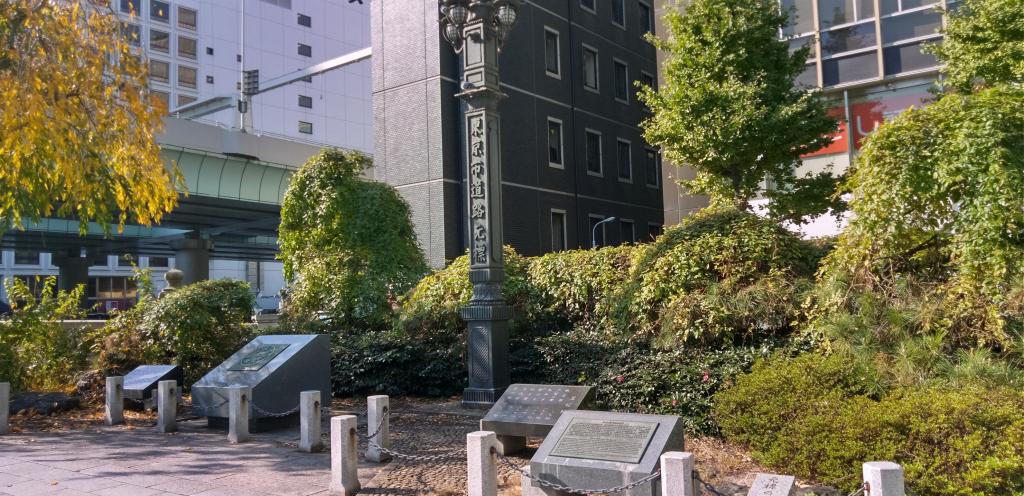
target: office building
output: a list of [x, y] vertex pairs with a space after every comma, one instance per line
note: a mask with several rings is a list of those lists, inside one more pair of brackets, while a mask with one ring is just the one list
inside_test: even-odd
[[[663, 213], [659, 153], [643, 141], [639, 125], [647, 110], [636, 98], [636, 83], [655, 85], [657, 71], [655, 49], [642, 37], [654, 28], [653, 4], [637, 0], [530, 0], [520, 6], [518, 20], [505, 43], [500, 59], [502, 90], [509, 96], [501, 104], [502, 175], [505, 243], [528, 255], [592, 245], [592, 226], [611, 215], [618, 219], [597, 229], [597, 245], [644, 240], [661, 229]], [[411, 204], [418, 237], [433, 266], [463, 254], [466, 248], [464, 136], [458, 92], [459, 62], [450, 45], [440, 36], [438, 1], [391, 0], [372, 2], [375, 177], [395, 186]]]

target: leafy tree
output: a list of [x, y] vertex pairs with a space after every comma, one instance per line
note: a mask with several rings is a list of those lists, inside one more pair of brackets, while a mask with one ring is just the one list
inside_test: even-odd
[[908, 110], [878, 129], [866, 141], [845, 187], [854, 194], [850, 204], [853, 215], [826, 264], [825, 275], [845, 278], [862, 287], [879, 290], [909, 274], [944, 284], [947, 308], [959, 311], [960, 324], [977, 344], [1005, 344], [1010, 338], [1005, 327], [1011, 308], [1014, 290], [1024, 279], [1024, 110], [1024, 89], [1000, 86], [968, 94], [950, 94], [922, 109]]
[[1019, 0], [963, 0], [958, 10], [950, 14], [942, 43], [928, 47], [945, 65], [944, 74], [947, 78], [944, 82], [948, 87], [957, 91], [968, 92], [977, 84], [988, 86], [1000, 84], [1021, 84], [1024, 80], [1024, 4]]
[[165, 169], [152, 135], [161, 127], [161, 109], [149, 100], [146, 65], [126, 38], [115, 15], [77, 1], [39, 0], [0, 0], [0, 123], [0, 229], [11, 226], [22, 228], [25, 222], [48, 216], [75, 216], [83, 233], [91, 220], [108, 229], [115, 222], [120, 229], [130, 219], [146, 225], [156, 222], [177, 204], [177, 173]]
[[396, 299], [415, 284], [428, 270], [424, 257], [417, 244], [407, 204], [392, 187], [359, 176], [371, 163], [369, 157], [358, 152], [335, 150], [325, 150], [308, 160], [293, 177], [282, 206], [279, 242], [286, 277], [293, 282], [287, 301], [287, 312], [297, 316], [311, 316], [323, 312], [342, 324], [357, 326], [362, 330], [387, 326]]
[[795, 171], [802, 155], [819, 150], [830, 142], [828, 135], [836, 130], [836, 121], [829, 116], [817, 92], [794, 86], [795, 79], [805, 68], [809, 46], [790, 52], [788, 41], [779, 38], [779, 32], [787, 23], [787, 15], [775, 0], [693, 0], [683, 13], [672, 9], [665, 16], [668, 38], [650, 40], [667, 55], [663, 68], [665, 82], [657, 91], [642, 89], [640, 97], [654, 113], [643, 125], [647, 141], [661, 146], [667, 159], [695, 168], [696, 178], [682, 183], [692, 191], [710, 195], [714, 203], [737, 204], [746, 209], [748, 200], [759, 193], [762, 181], [768, 176], [778, 187], [765, 192], [775, 216], [799, 222], [804, 215], [820, 213], [842, 206], [831, 196], [836, 180], [827, 172], [797, 178]]

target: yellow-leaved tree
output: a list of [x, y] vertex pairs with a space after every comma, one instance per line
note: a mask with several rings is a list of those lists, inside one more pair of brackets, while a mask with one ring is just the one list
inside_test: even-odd
[[84, 234], [89, 221], [97, 222], [108, 232], [114, 225], [120, 230], [128, 221], [151, 225], [176, 206], [180, 174], [163, 165], [153, 136], [161, 127], [162, 106], [153, 102], [148, 93], [146, 63], [131, 41], [132, 32], [108, 7], [98, 7], [85, 2], [53, 0], [0, 0], [0, 207], [0, 231], [51, 216], [76, 218]]

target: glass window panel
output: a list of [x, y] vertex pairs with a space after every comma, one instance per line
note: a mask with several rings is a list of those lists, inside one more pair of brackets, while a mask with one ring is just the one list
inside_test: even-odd
[[645, 169], [646, 181], [648, 185], [657, 186], [660, 181], [660, 175], [658, 167], [658, 153], [654, 150], [649, 149], [645, 151]]
[[930, 5], [935, 5], [939, 3], [934, 0], [901, 0], [902, 10], [907, 10], [925, 6]]
[[121, 28], [122, 34], [128, 43], [134, 46], [140, 46], [141, 42], [141, 35], [140, 28], [138, 25], [126, 23], [122, 23]]
[[548, 120], [548, 137], [549, 163], [561, 165], [563, 164], [562, 126], [559, 122]]
[[195, 10], [179, 6], [178, 9], [178, 25], [183, 28], [195, 30], [197, 26], [197, 13]]
[[884, 68], [886, 76], [907, 72], [930, 68], [938, 66], [938, 60], [931, 54], [923, 53], [921, 49], [923, 42], [919, 42], [905, 45], [889, 47], [884, 48]]
[[635, 229], [633, 221], [622, 220], [620, 223], [621, 234], [622, 238], [622, 242], [627, 243], [631, 243], [635, 242]]
[[868, 22], [848, 27], [829, 31], [822, 32], [822, 52], [823, 56], [829, 56], [838, 54], [849, 51], [873, 47], [876, 43], [875, 22]]
[[298, 106], [304, 108], [313, 108], [313, 101], [310, 96], [302, 95], [298, 95]]
[[824, 29], [837, 25], [849, 23], [855, 21], [854, 8], [854, 0], [819, 0], [819, 12], [821, 28]]
[[150, 48], [155, 51], [166, 53], [169, 53], [169, 43], [170, 37], [169, 33], [152, 29], [150, 31]]
[[162, 111], [166, 112], [170, 107], [170, 96], [167, 92], [159, 91], [151, 91], [150, 93], [151, 97], [155, 104], [159, 106]]
[[558, 75], [560, 74], [560, 63], [559, 40], [559, 34], [551, 31], [545, 31], [545, 66], [546, 70], [549, 74]]
[[311, 46], [299, 43], [297, 49], [297, 53], [302, 56], [311, 57], [312, 53]]
[[178, 85], [183, 87], [192, 88], [196, 88], [197, 78], [197, 69], [178, 65]]
[[312, 123], [301, 121], [299, 121], [298, 126], [298, 132], [305, 134], [313, 134], [313, 127]]
[[942, 13], [926, 10], [882, 19], [882, 33], [883, 43], [887, 44], [928, 35], [936, 34], [941, 27], [942, 21]]
[[825, 86], [830, 86], [878, 77], [878, 64], [877, 53], [873, 51], [845, 57], [830, 59], [822, 61], [823, 78]]
[[585, 87], [596, 90], [598, 89], [598, 53], [594, 50], [587, 48], [583, 48], [583, 83]]
[[595, 5], [596, 0], [580, 0], [580, 6], [587, 10], [594, 11], [596, 8], [596, 3]]
[[639, 11], [639, 25], [642, 33], [648, 32], [653, 33], [655, 32], [654, 19], [651, 6], [648, 4], [642, 2], [638, 3]]
[[632, 180], [631, 143], [621, 141], [617, 141], [618, 178], [625, 180]]
[[120, 0], [119, 4], [121, 12], [130, 13], [136, 15], [140, 14], [139, 5], [139, 0]]
[[149, 257], [148, 262], [148, 267], [158, 267], [163, 268], [169, 266], [169, 261], [168, 257]]
[[880, 0], [880, 14], [883, 15], [891, 14], [899, 11], [899, 0]]
[[97, 284], [98, 286], [97, 278], [93, 277], [89, 278], [89, 282], [86, 286], [86, 294], [87, 298], [91, 299], [95, 299], [97, 295]]
[[588, 171], [600, 174], [602, 173], [601, 140], [601, 136], [602, 135], [590, 132], [586, 132], [586, 147], [587, 165]]
[[817, 78], [817, 66], [815, 62], [807, 65], [804, 71], [796, 78], [795, 82], [797, 86], [811, 88], [817, 87], [818, 83]]
[[614, 62], [615, 96], [616, 99], [624, 101], [628, 101], [629, 95], [629, 87], [628, 66], [619, 62]]
[[14, 250], [14, 261], [16, 265], [39, 265], [39, 252], [30, 250]]
[[196, 59], [197, 55], [197, 40], [188, 37], [178, 36], [178, 54], [179, 56], [191, 59]]
[[857, 0], [857, 9], [856, 16], [857, 20], [864, 20], [874, 18], [875, 14], [874, 9], [874, 0]]
[[807, 45], [810, 49], [808, 59], [813, 59], [817, 57], [817, 46], [814, 35], [807, 36], [796, 38], [790, 40], [790, 52], [792, 53], [801, 48]]
[[625, 25], [625, 0], [611, 0], [612, 16], [612, 22], [617, 25], [624, 27]]
[[180, 94], [177, 99], [179, 107], [195, 102], [197, 100], [196, 97], [190, 96], [188, 95]]
[[158, 21], [167, 23], [170, 19], [169, 6], [168, 2], [157, 0], [152, 0], [150, 4], [150, 18]]
[[784, 34], [788, 36], [810, 32], [814, 31], [813, 10], [813, 0], [782, 0], [781, 4], [784, 11], [788, 13], [789, 17], [789, 23], [783, 30]]
[[552, 212], [551, 215], [552, 251], [561, 251], [566, 249], [566, 243], [565, 214], [560, 212]]
[[170, 65], [166, 62], [157, 60], [150, 60], [150, 77], [156, 81], [169, 82]]
[[298, 16], [297, 21], [299, 25], [307, 27], [311, 27], [311, 17], [307, 15], [302, 14], [298, 14]]

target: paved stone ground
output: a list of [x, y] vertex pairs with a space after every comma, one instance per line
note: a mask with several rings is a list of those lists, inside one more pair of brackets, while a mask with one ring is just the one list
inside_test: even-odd
[[[329, 451], [312, 455], [297, 451], [298, 427], [254, 434], [251, 442], [238, 445], [227, 444], [225, 432], [206, 428], [205, 420], [180, 421], [177, 434], [156, 433], [151, 415], [130, 420], [129, 425], [108, 427], [97, 421], [75, 424], [72, 428], [42, 431], [26, 429], [0, 438], [0, 494], [23, 496], [44, 495], [148, 496], [153, 495], [193, 495], [212, 496], [328, 494]], [[445, 453], [465, 448], [465, 434], [476, 430], [481, 413], [459, 410], [457, 402], [427, 403], [393, 401], [391, 426], [393, 450], [416, 455]], [[361, 442], [359, 476], [366, 494], [391, 495], [433, 494], [465, 494], [465, 454], [460, 452], [448, 460], [436, 462], [394, 461], [384, 466], [362, 460], [366, 442]], [[361, 432], [365, 434], [365, 402], [353, 400], [335, 400], [332, 414], [360, 413]], [[519, 481], [504, 467], [502, 492], [515, 493]], [[328, 441], [329, 422], [325, 416], [324, 437]]]

